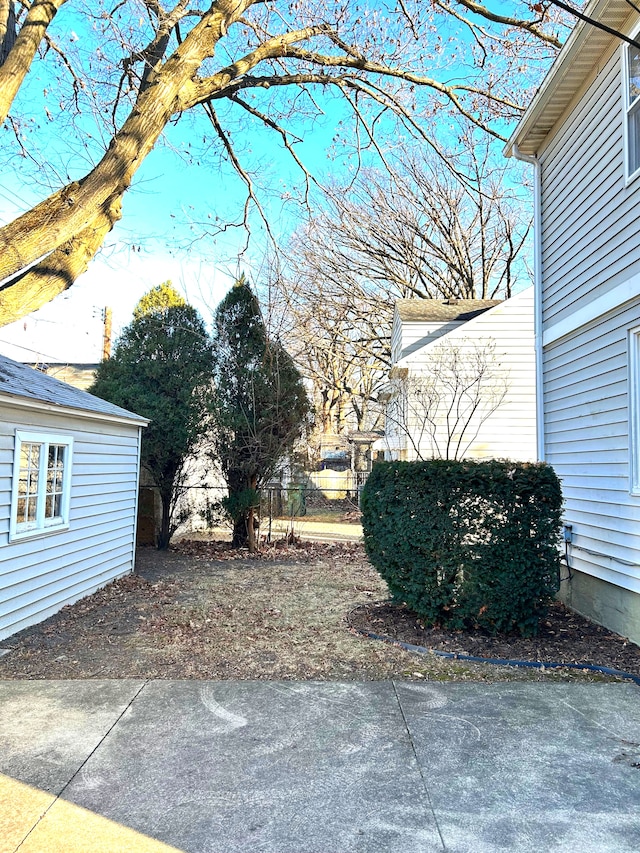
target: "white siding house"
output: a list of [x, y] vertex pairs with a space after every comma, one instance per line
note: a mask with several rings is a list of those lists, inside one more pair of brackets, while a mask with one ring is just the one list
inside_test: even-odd
[[[571, 576], [562, 583], [561, 596], [571, 607], [640, 643], [640, 215], [640, 50], [588, 24], [579, 22], [509, 143], [505, 153], [533, 162], [536, 170], [536, 334], [539, 418], [538, 455], [553, 466], [563, 483]], [[585, 12], [614, 29], [639, 39], [640, 17], [625, 0], [592, 0]]]
[[[387, 458], [410, 459], [461, 455], [472, 458], [509, 458], [524, 461], [534, 461], [536, 452], [535, 368], [533, 324], [533, 287], [503, 302], [496, 300], [463, 300], [446, 302], [435, 300], [401, 300], [396, 304], [392, 334], [392, 366], [386, 394], [387, 413], [384, 439], [373, 445], [384, 450]], [[460, 454], [455, 454], [456, 431], [446, 427], [443, 411], [451, 400], [449, 390], [434, 387], [429, 400], [439, 395], [441, 401], [433, 410], [438, 414], [436, 427], [425, 426], [428, 405], [423, 401], [425, 382], [432, 382], [439, 363], [448, 371], [450, 355], [454, 350], [461, 358], [460, 378], [476, 376], [477, 358], [488, 371], [480, 396], [480, 405], [462, 438]], [[446, 450], [447, 439], [453, 437], [450, 448]]]
[[131, 571], [134, 559], [141, 431], [147, 420], [0, 355], [0, 640], [41, 620], [114, 579]]

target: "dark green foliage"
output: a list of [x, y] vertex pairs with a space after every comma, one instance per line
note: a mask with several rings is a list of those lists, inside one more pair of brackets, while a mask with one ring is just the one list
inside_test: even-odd
[[257, 298], [242, 276], [219, 305], [215, 317], [214, 340], [216, 357], [215, 454], [229, 488], [228, 508], [233, 508], [234, 546], [248, 544], [253, 548], [253, 515], [256, 505], [249, 505], [240, 496], [254, 494], [273, 474], [281, 462], [291, 451], [309, 421], [310, 405], [300, 374], [289, 355], [278, 342], [269, 338]]
[[159, 490], [163, 512], [157, 547], [166, 548], [175, 527], [172, 514], [181, 490], [180, 476], [185, 460], [193, 451], [209, 425], [213, 363], [212, 345], [203, 322], [193, 307], [186, 305], [176, 305], [138, 316], [123, 332], [110, 359], [102, 362], [98, 369], [91, 393], [150, 419], [150, 425], [143, 431], [141, 461]]
[[365, 545], [370, 561], [387, 582], [393, 599], [404, 602], [428, 623], [454, 627], [479, 626], [493, 633], [518, 631], [525, 637], [536, 633], [538, 621], [559, 583], [559, 551], [562, 500], [560, 484], [552, 468], [542, 463], [534, 464], [505, 461], [435, 460], [423, 462], [388, 462], [376, 464], [363, 490], [361, 502]]
[[260, 506], [260, 495], [258, 491], [254, 489], [248, 488], [236, 491], [230, 491], [228, 495], [221, 500], [221, 506], [228, 518], [233, 520], [239, 518], [245, 518], [251, 510]]

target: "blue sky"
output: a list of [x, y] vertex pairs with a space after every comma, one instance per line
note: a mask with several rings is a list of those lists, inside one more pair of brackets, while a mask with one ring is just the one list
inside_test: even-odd
[[[257, 216], [251, 217], [254, 237], [250, 249], [237, 261], [247, 239], [243, 229], [232, 229], [214, 239], [208, 235], [219, 221], [238, 219], [246, 196], [245, 186], [228, 164], [219, 166], [206, 161], [200, 150], [210, 144], [211, 128], [200, 116], [184, 115], [175, 126], [170, 126], [154, 151], [145, 160], [123, 202], [124, 216], [108, 236], [103, 250], [72, 288], [29, 318], [0, 329], [0, 346], [8, 356], [61, 361], [95, 361], [99, 355], [101, 329], [97, 314], [106, 304], [112, 307], [116, 332], [129, 322], [134, 305], [144, 292], [169, 278], [208, 319], [240, 269], [256, 281], [260, 278], [265, 246]], [[81, 177], [101, 154], [96, 126], [89, 116], [76, 122], [85, 143], [69, 147], [60, 116], [49, 122], [45, 111], [53, 113], [52, 94], [54, 82], [48, 79], [48, 66], [37, 62], [20, 97], [33, 110], [25, 123], [25, 145], [52, 166], [49, 172], [34, 169], [29, 161], [12, 155], [4, 165], [0, 179], [0, 222], [9, 222], [59, 186], [61, 180]], [[301, 186], [301, 174], [277, 135], [261, 132], [252, 138], [235, 138], [245, 163], [255, 169], [258, 180], [269, 190], [259, 193], [278, 239], [292, 230], [300, 211], [288, 198]], [[318, 176], [330, 174], [336, 165], [327, 152], [344, 112], [337, 101], [330, 114], [318, 121], [295, 148], [305, 165]], [[71, 9], [63, 9], [56, 20], [57, 27], [80, 33], [79, 45], [88, 34]], [[45, 99], [40, 96], [43, 82], [51, 91]]]
[[[241, 268], [259, 285], [266, 244], [261, 240], [257, 216], [251, 220], [256, 238], [239, 263], [237, 259], [245, 239], [243, 231], [231, 229], [215, 240], [206, 234], [217, 221], [236, 219], [245, 197], [245, 188], [230, 166], [204, 157], [214, 133], [200, 114], [182, 116], [141, 166], [132, 188], [124, 198], [124, 216], [108, 237], [103, 251], [71, 289], [28, 320], [0, 330], [0, 348], [15, 357], [17, 344], [41, 360], [94, 361], [99, 353], [100, 325], [96, 309], [112, 306], [116, 331], [129, 321], [132, 308], [144, 291], [169, 278], [207, 318]], [[48, 194], [48, 187], [57, 188], [63, 179], [80, 177], [100, 155], [98, 124], [87, 110], [75, 124], [77, 135], [71, 134], [56, 106], [61, 97], [45, 63], [35, 63], [18, 105], [25, 115], [26, 148], [44, 154], [52, 168], [51, 172], [28, 168], [28, 162], [14, 155], [4, 159], [0, 183], [0, 221], [7, 222]], [[262, 130], [252, 135], [238, 128], [233, 141], [263, 187], [260, 195], [277, 239], [289, 234], [298, 220], [300, 209], [289, 199], [301, 190], [302, 176], [276, 134]], [[304, 138], [295, 148], [309, 170], [322, 180], [345, 176], [353, 165], [348, 156], [348, 114], [343, 102], [338, 97], [322, 99], [324, 114], [305, 127]], [[84, 62], [96, 48], [95, 35], [69, 4], [59, 13], [52, 33], [71, 35], [79, 62]], [[407, 142], [389, 133], [380, 135], [386, 151], [400, 148]], [[446, 118], [440, 113], [438, 133], [446, 138]], [[41, 95], [43, 83], [50, 90], [44, 100]], [[15, 345], [12, 351], [7, 350], [7, 341]]]

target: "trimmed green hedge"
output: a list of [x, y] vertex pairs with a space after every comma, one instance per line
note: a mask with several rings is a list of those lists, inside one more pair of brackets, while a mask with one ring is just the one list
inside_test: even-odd
[[372, 564], [386, 581], [394, 600], [403, 602], [428, 623], [452, 627], [479, 626], [493, 633], [517, 631], [526, 637], [536, 633], [539, 619], [559, 585], [559, 552], [562, 500], [560, 483], [552, 468], [544, 463], [531, 464], [506, 461], [434, 460], [423, 462], [383, 462], [375, 465], [363, 490], [361, 504], [365, 546]]

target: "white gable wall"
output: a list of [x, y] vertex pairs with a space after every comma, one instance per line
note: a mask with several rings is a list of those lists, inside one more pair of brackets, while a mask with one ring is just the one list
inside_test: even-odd
[[464, 325], [465, 321], [457, 321], [443, 322], [423, 322], [406, 321], [401, 323], [401, 334], [399, 338], [400, 346], [394, 349], [393, 354], [396, 358], [392, 358], [392, 364], [404, 359], [443, 336]]
[[[495, 373], [507, 379], [508, 389], [504, 402], [482, 425], [466, 455], [472, 459], [506, 458], [534, 462], [536, 454], [535, 378], [533, 287], [523, 292], [464, 323], [458, 324], [442, 338], [431, 343], [402, 360], [398, 367], [409, 368], [409, 375], [418, 376], [428, 370], [429, 359], [435, 347], [451, 345], [471, 351], [488, 343], [494, 345]], [[425, 436], [420, 446], [421, 457], [427, 458], [433, 453]], [[411, 442], [407, 442], [407, 459], [416, 458]]]
[[[0, 405], [0, 640], [56, 612], [62, 607], [92, 592], [112, 580], [131, 571], [134, 560], [140, 427], [52, 412], [35, 411], [30, 408]], [[16, 427], [34, 432], [70, 435], [74, 438], [71, 480], [69, 529], [37, 536], [31, 539], [9, 542], [10, 505]]]
[[393, 318], [391, 334], [391, 363], [394, 364], [402, 358], [402, 336], [403, 332], [402, 327], [402, 321], [401, 321], [396, 307]]

